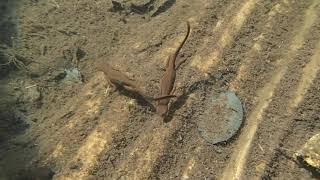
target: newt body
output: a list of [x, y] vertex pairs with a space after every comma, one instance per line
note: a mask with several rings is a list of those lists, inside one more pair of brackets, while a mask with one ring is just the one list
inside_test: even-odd
[[140, 91], [140, 89], [136, 86], [136, 82], [135, 81], [131, 79], [123, 73], [111, 67], [108, 63], [104, 62], [105, 63], [98, 63], [97, 66], [96, 65], [98, 71], [102, 71], [105, 75], [106, 79], [108, 80], [110, 85], [114, 87], [115, 85], [119, 85], [125, 87], [125, 88], [134, 89]]

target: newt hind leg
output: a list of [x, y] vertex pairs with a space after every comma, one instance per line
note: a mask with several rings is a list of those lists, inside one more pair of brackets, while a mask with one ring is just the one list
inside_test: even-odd
[[107, 84], [108, 82], [107, 87], [111, 88], [109, 87], [112, 87], [114, 89], [118, 88], [116, 86], [111, 80], [107, 78]]

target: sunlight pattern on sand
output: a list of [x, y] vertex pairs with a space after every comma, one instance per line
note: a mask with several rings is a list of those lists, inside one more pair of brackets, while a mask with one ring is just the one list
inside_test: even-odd
[[61, 174], [68, 174], [64, 176], [59, 179], [85, 179], [88, 174], [89, 170], [93, 167], [98, 163], [98, 157], [102, 151], [107, 150], [110, 148], [109, 146], [112, 142], [113, 137], [115, 133], [117, 133], [120, 129], [124, 127], [126, 123], [128, 114], [128, 109], [123, 109], [121, 113], [115, 113], [114, 109], [119, 107], [119, 103], [115, 103], [118, 105], [112, 105], [108, 111], [105, 116], [104, 116], [99, 120], [100, 122], [96, 128], [89, 134], [84, 143], [80, 148], [74, 158], [69, 162], [71, 163], [74, 161], [81, 161], [82, 166], [79, 171], [65, 172]]
[[[230, 21], [224, 21], [227, 23], [227, 27], [224, 29], [222, 34], [219, 39], [218, 44], [211, 54], [205, 57], [207, 59], [200, 58], [194, 59], [193, 58], [191, 66], [192, 65], [196, 67], [205, 72], [206, 71], [211, 67], [218, 63], [224, 50], [227, 46], [233, 42], [235, 37], [240, 30], [244, 23], [255, 7], [255, 5], [261, 0], [248, 0], [242, 5], [239, 11], [234, 18]], [[220, 26], [218, 27], [222, 26], [224, 25], [218, 25]]]
[[[241, 81], [245, 80], [246, 77], [253, 60], [248, 58], [242, 61], [237, 74], [236, 78], [231, 82], [229, 86], [231, 91], [238, 91], [239, 89], [239, 83], [241, 83]], [[280, 3], [276, 4], [268, 14], [268, 20], [266, 24], [264, 29], [272, 29], [274, 25], [272, 22], [275, 16], [285, 11], [285, 7], [283, 7]], [[266, 32], [263, 32], [255, 38], [254, 37], [254, 41], [256, 41], [250, 50], [247, 54], [252, 55], [252, 54], [256, 54], [261, 52], [261, 43], [265, 40], [265, 36]]]
[[295, 56], [295, 52], [301, 47], [304, 41], [305, 36], [309, 33], [309, 30], [317, 18], [315, 8], [320, 2], [316, 0], [314, 0], [313, 4], [309, 7], [305, 14], [305, 19], [304, 23], [297, 32], [297, 35], [293, 39], [292, 43], [289, 49], [290, 50], [285, 58], [279, 60], [279, 68], [275, 72], [274, 76], [271, 78], [270, 82], [265, 85], [258, 93], [257, 98], [258, 103], [255, 108], [249, 116], [247, 120], [247, 126], [243, 128], [249, 128], [240, 135], [236, 149], [232, 156], [230, 161], [223, 174], [222, 179], [230, 180], [231, 179], [241, 179], [243, 174], [244, 166], [246, 162], [248, 153], [251, 147], [251, 144], [259, 124], [261, 122], [263, 114], [265, 110], [269, 105], [272, 99], [273, 94], [280, 81], [287, 70], [288, 64], [293, 60]]
[[[230, 89], [232, 90], [236, 90], [237, 88], [237, 84], [240, 80], [242, 78], [246, 76], [246, 72], [249, 64], [251, 64], [252, 63], [245, 60], [244, 59], [244, 64], [241, 66], [240, 67], [238, 74], [235, 81], [231, 82]], [[268, 20], [265, 26], [265, 29], [272, 28], [273, 24], [272, 25], [272, 20], [273, 20], [275, 16], [284, 11], [283, 7], [279, 4], [276, 4], [269, 13], [268, 16]], [[188, 162], [187, 168], [186, 166], [182, 176], [183, 179], [188, 179], [190, 174], [192, 173], [192, 169], [193, 169], [196, 163], [195, 159], [193, 156]], [[264, 34], [267, 32], [263, 32], [254, 40], [258, 41], [253, 45], [252, 49], [247, 53], [251, 54], [255, 52], [259, 52], [260, 50], [261, 43], [264, 39], [263, 33]], [[199, 147], [195, 150], [198, 152], [202, 151], [201, 150], [201, 147]], [[192, 154], [196, 154], [198, 153], [194, 153]], [[192, 164], [192, 166], [189, 165]], [[220, 24], [219, 27], [221, 26]]]
[[[129, 157], [127, 157], [125, 161], [121, 162], [119, 166], [116, 168], [118, 172], [127, 172], [125, 177], [131, 179], [147, 179], [152, 170], [155, 163], [158, 158], [163, 152], [165, 148], [167, 143], [165, 143], [167, 139], [171, 136], [174, 131], [172, 131], [178, 127], [178, 122], [174, 121], [167, 125], [169, 126], [163, 126], [162, 122], [158, 123], [151, 124], [146, 130], [144, 134], [141, 134], [135, 142], [132, 150]], [[161, 121], [160, 119], [156, 119], [152, 121], [158, 120], [156, 121]], [[131, 164], [135, 164], [134, 168]]]

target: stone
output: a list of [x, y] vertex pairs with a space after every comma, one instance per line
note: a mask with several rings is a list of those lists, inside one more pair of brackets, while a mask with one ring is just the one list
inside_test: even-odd
[[38, 102], [41, 98], [41, 94], [38, 87], [36, 85], [32, 85], [27, 87], [26, 87], [23, 92], [23, 98], [25, 102], [34, 103]]
[[312, 137], [303, 145], [301, 149], [297, 151], [294, 155], [295, 157], [301, 164], [306, 165], [313, 168], [313, 170], [318, 171], [316, 172], [320, 173], [320, 133], [316, 134]]
[[199, 134], [208, 142], [214, 144], [227, 141], [236, 134], [240, 127], [242, 123], [243, 119], [243, 109], [242, 105], [240, 101], [234, 92], [226, 92], [221, 94], [218, 96], [212, 96], [212, 99], [207, 103], [207, 107], [199, 118], [197, 122]]

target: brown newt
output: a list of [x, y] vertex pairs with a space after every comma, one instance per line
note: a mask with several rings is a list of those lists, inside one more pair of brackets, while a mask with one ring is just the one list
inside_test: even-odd
[[[160, 81], [160, 93], [159, 97], [161, 97], [173, 95], [175, 88], [174, 88], [176, 76], [176, 72], [177, 68], [185, 61], [183, 61], [176, 66], [176, 58], [179, 52], [186, 41], [189, 35], [190, 31], [190, 25], [188, 21], [187, 22], [187, 32], [185, 37], [178, 47], [175, 52], [168, 57], [166, 65], [166, 69]], [[170, 101], [170, 98], [166, 98], [164, 99], [158, 100], [157, 103], [156, 110], [159, 115], [163, 118], [167, 115], [168, 109], [168, 105]]]
[[137, 83], [135, 80], [131, 79], [123, 73], [113, 68], [112, 66], [105, 62], [100, 62], [96, 64], [96, 67], [98, 71], [102, 71], [104, 74], [109, 83], [112, 87], [116, 88], [116, 85], [123, 87], [131, 91], [139, 94], [143, 96], [145, 99], [151, 101], [149, 100], [155, 101], [153, 100], [158, 100], [175, 97], [175, 95], [166, 95], [154, 98], [154, 97], [147, 96], [145, 92], [136, 85]]

